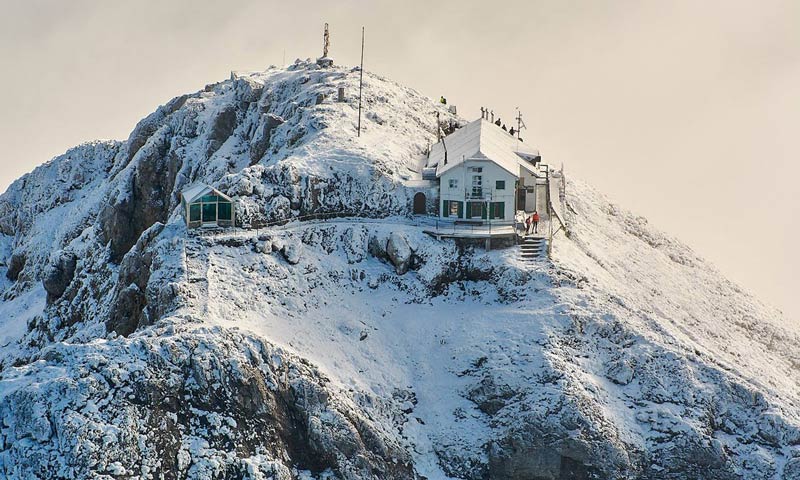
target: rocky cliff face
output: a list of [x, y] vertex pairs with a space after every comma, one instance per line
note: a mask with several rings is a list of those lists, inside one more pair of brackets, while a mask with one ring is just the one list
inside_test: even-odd
[[[0, 473], [7, 478], [489, 479], [800, 478], [799, 328], [725, 279], [687, 248], [578, 182], [568, 182], [566, 203], [571, 236], [555, 238], [552, 261], [532, 266], [518, 262], [516, 249], [488, 251], [433, 240], [405, 216], [411, 203], [402, 184], [433, 137], [427, 125], [440, 104], [375, 75], [365, 75], [365, 120], [361, 139], [354, 138], [355, 103], [334, 101], [338, 86], [354, 92], [359, 72], [298, 61], [294, 66], [234, 78], [174, 99], [140, 122], [125, 142], [94, 142], [71, 150], [15, 182], [0, 199]], [[180, 190], [197, 181], [211, 184], [237, 199], [237, 219], [249, 229], [208, 234], [186, 231], [178, 206]], [[349, 218], [265, 226], [269, 221], [326, 213]]]
[[[173, 326], [150, 329], [130, 339], [116, 339], [90, 345], [55, 345], [42, 351], [37, 365], [15, 368], [3, 381], [25, 386], [8, 390], [0, 403], [4, 435], [0, 438], [5, 478], [96, 478], [104, 475], [108, 478], [296, 478], [298, 470], [335, 472], [341, 478], [371, 478], [402, 479], [414, 477], [410, 456], [350, 403], [329, 389], [330, 380], [308, 363], [260, 339], [221, 329], [187, 329]], [[47, 373], [54, 370], [61, 372], [57, 377]]]

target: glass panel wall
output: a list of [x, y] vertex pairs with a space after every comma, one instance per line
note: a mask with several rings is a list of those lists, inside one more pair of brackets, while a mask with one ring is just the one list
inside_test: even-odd
[[200, 226], [200, 224], [216, 224], [220, 226], [233, 226], [234, 214], [234, 207], [233, 203], [214, 193], [210, 193], [199, 198], [193, 203], [189, 205], [187, 223], [194, 227]]
[[191, 204], [189, 207], [190, 218], [190, 222], [197, 222], [201, 221], [201, 205], [199, 204]]
[[218, 204], [218, 216], [219, 220], [223, 220], [230, 221], [232, 218], [231, 213], [232, 207], [231, 203], [220, 201]]
[[217, 203], [202, 203], [202, 222], [206, 223], [217, 222]]

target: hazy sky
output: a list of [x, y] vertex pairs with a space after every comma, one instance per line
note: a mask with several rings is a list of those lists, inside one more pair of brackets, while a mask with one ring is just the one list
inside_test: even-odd
[[478, 117], [481, 104], [490, 107], [508, 122], [519, 105], [527, 121], [526, 141], [539, 147], [547, 163], [565, 165], [567, 173], [592, 183], [622, 205], [649, 218], [652, 223], [683, 240], [732, 279], [799, 320], [800, 205], [797, 143], [800, 133], [800, 1], [705, 0], [569, 1], [312, 1], [213, 1], [0, 0], [0, 191], [20, 175], [74, 145], [95, 138], [125, 139], [138, 120], [172, 97], [228, 77], [230, 70], [261, 70], [285, 60], [320, 56], [323, 22], [331, 23], [331, 56], [340, 64], [358, 64], [361, 24], [367, 28], [365, 68], [394, 79], [433, 97], [443, 94], [469, 119]]

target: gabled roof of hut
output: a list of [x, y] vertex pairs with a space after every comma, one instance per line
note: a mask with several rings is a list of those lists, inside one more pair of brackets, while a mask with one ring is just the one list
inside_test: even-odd
[[231, 198], [218, 190], [212, 187], [202, 183], [195, 183], [183, 190], [181, 194], [184, 202], [188, 204], [198, 201], [201, 197], [209, 194], [213, 194], [218, 196], [229, 202], [234, 202]]
[[[428, 162], [428, 167], [437, 166], [437, 177], [466, 160], [488, 160], [492, 161], [513, 175], [518, 176], [520, 166], [536, 174], [534, 166], [530, 164], [531, 160], [539, 156], [538, 150], [523, 145], [518, 139], [494, 124], [484, 119], [478, 119], [457, 130], [432, 146]], [[445, 151], [448, 160], [445, 165]]]

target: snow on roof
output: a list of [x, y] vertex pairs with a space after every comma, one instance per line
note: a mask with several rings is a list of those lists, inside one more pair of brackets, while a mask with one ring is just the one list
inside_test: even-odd
[[521, 158], [517, 158], [517, 162], [519, 166], [525, 169], [535, 177], [540, 177], [541, 172], [537, 168], [531, 161]]
[[232, 199], [218, 190], [203, 183], [195, 183], [182, 191], [182, 196], [185, 203], [191, 203], [196, 201], [201, 197], [207, 194], [212, 193], [219, 196], [232, 203]]
[[[437, 177], [465, 160], [475, 159], [492, 161], [513, 175], [519, 176], [519, 167], [522, 166], [535, 174], [535, 169], [526, 161], [540, 156], [538, 150], [524, 147], [521, 142], [504, 130], [485, 119], [478, 119], [457, 130], [432, 146], [427, 166], [437, 166]], [[443, 162], [447, 151], [447, 163]]]

